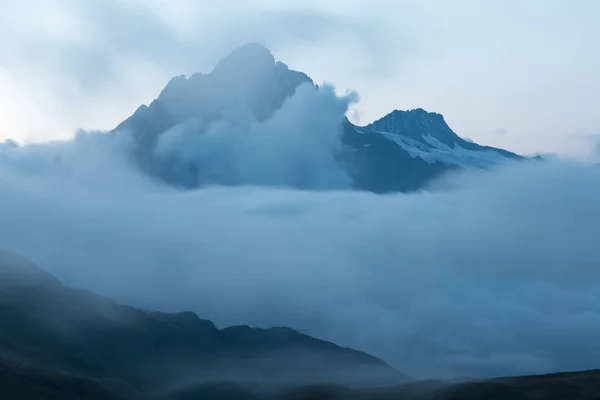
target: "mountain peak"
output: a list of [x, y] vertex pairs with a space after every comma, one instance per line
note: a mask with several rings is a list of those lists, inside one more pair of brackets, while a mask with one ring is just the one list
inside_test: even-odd
[[422, 142], [425, 137], [431, 136], [445, 145], [452, 146], [460, 139], [450, 128], [446, 123], [442, 114], [427, 111], [421, 108], [409, 110], [395, 110], [367, 126], [377, 131], [404, 135], [412, 139]]
[[442, 114], [428, 111], [422, 108], [415, 108], [417, 109], [403, 110], [396, 109], [383, 117], [379, 120], [390, 119], [412, 119], [425, 121], [427, 120], [441, 122], [445, 124], [444, 118]]
[[303, 83], [314, 83], [306, 74], [291, 70], [283, 62], [276, 62], [274, 57], [268, 49], [257, 43], [248, 43], [238, 48], [217, 63], [211, 73], [205, 74], [198, 72], [187, 78], [183, 74], [172, 78], [154, 101], [146, 108], [140, 108], [129, 118], [114, 129], [131, 131], [145, 142], [144, 149], [152, 147], [156, 137], [170, 128], [191, 118], [209, 123], [220, 119], [232, 109], [249, 111], [259, 121], [267, 118], [280, 108], [284, 101], [295, 93], [296, 88]]
[[212, 74], [235, 75], [245, 72], [251, 74], [260, 71], [271, 69], [275, 63], [275, 58], [269, 50], [261, 44], [255, 43], [248, 43], [236, 49], [216, 64]]
[[397, 110], [399, 109], [394, 110], [394, 112], [399, 113], [404, 113], [425, 118], [427, 117], [432, 118], [443, 118], [442, 114], [428, 111], [422, 108], [414, 108], [416, 109], [406, 110]]

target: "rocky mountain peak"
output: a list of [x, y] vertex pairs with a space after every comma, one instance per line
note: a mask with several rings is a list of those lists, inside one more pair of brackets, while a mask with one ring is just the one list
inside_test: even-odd
[[448, 146], [452, 146], [461, 139], [451, 130], [440, 113], [430, 112], [420, 108], [407, 111], [396, 110], [377, 120], [368, 126], [371, 130], [403, 135], [418, 141], [423, 142], [426, 137], [431, 137]]
[[252, 75], [263, 71], [267, 71], [274, 68], [275, 63], [275, 59], [269, 50], [260, 44], [256, 43], [249, 43], [238, 48], [232, 52], [217, 64], [212, 73], [218, 75], [230, 76], [237, 75]]

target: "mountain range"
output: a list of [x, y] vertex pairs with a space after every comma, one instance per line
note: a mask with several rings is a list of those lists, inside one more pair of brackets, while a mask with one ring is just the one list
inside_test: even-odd
[[[239, 169], [248, 170], [247, 166], [239, 167], [231, 165], [225, 156], [203, 142], [194, 148], [195, 142], [184, 142], [184, 156], [160, 158], [159, 144], [166, 134], [175, 131], [189, 137], [202, 137], [212, 144], [208, 138], [210, 130], [226, 120], [228, 129], [234, 130], [241, 125], [264, 123], [276, 114], [295, 94], [301, 86], [309, 86], [316, 91], [323, 90], [304, 73], [291, 70], [282, 62], [276, 62], [269, 50], [258, 44], [247, 44], [236, 50], [219, 62], [210, 74], [196, 73], [189, 77], [179, 76], [172, 79], [149, 106], [143, 105], [113, 130], [113, 134], [130, 133], [136, 142], [136, 159], [144, 170], [168, 183], [185, 188], [200, 187], [209, 184], [229, 185], [265, 183], [260, 180], [244, 180]], [[408, 111], [396, 110], [366, 126], [356, 126], [343, 116], [336, 125], [340, 145], [333, 148], [335, 163], [349, 178], [349, 188], [379, 193], [408, 192], [422, 189], [433, 179], [448, 171], [460, 169], [487, 169], [510, 162], [528, 159], [505, 150], [477, 144], [459, 137], [447, 124], [441, 114], [416, 109]], [[304, 189], [311, 187], [306, 176], [313, 167], [310, 155], [293, 165], [293, 179], [273, 184]], [[208, 162], [199, 162], [205, 148], [214, 158], [220, 157], [218, 169]], [[306, 118], [318, 118], [310, 115]], [[316, 129], [310, 126], [306, 130]]]

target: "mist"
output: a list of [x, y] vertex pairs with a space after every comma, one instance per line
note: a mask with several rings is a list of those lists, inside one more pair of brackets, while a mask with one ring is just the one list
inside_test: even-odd
[[[131, 305], [161, 311], [191, 310], [223, 327], [237, 323], [258, 326], [287, 326], [308, 331], [312, 335], [375, 354], [413, 377], [493, 376], [594, 368], [600, 356], [595, 333], [600, 329], [600, 257], [595, 239], [600, 235], [600, 170], [584, 164], [547, 163], [517, 163], [494, 171], [455, 174], [416, 194], [379, 195], [349, 190], [349, 181], [335, 160], [339, 145], [339, 124], [356, 95], [337, 97], [332, 87], [304, 86], [266, 121], [218, 122], [201, 135], [186, 131], [188, 124], [162, 134], [155, 150], [173, 166], [190, 164], [207, 171], [225, 171], [235, 187], [208, 186], [195, 190], [181, 190], [150, 177], [134, 162], [135, 143], [128, 135], [81, 131], [74, 139], [19, 146], [10, 141], [0, 145], [0, 243], [2, 248], [28, 257], [68, 285], [89, 289]], [[308, 190], [289, 189], [300, 180]]]
[[[304, 83], [299, 86], [291, 97], [266, 120], [257, 120], [255, 116], [242, 107], [230, 109], [223, 118], [213, 123], [203, 121], [196, 117], [192, 117], [160, 134], [152, 150], [151, 159], [152, 167], [170, 180], [188, 187], [211, 184], [278, 186], [306, 189], [342, 189], [351, 188], [351, 178], [335, 158], [341, 151], [341, 126], [349, 106], [357, 100], [357, 95], [351, 92], [341, 97], [337, 96], [333, 87], [326, 85], [317, 89], [312, 83]], [[236, 90], [224, 85], [219, 90], [232, 92]]]

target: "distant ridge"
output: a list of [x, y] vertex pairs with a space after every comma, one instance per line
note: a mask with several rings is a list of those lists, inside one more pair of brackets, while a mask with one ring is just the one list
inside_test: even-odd
[[407, 377], [371, 355], [314, 338], [290, 328], [257, 329], [246, 326], [234, 326], [219, 330], [211, 321], [201, 319], [193, 312], [172, 313], [148, 312], [121, 305], [107, 298], [86, 291], [65, 287], [55, 278], [25, 259], [8, 253], [0, 253], [0, 366], [0, 395], [3, 383], [2, 369], [19, 370], [32, 378], [56, 379], [67, 385], [80, 385], [95, 393], [103, 393], [93, 382], [109, 390], [114, 386], [144, 393], [167, 393], [187, 387], [215, 381], [258, 383], [265, 386], [282, 387], [325, 381], [351, 385], [389, 384], [407, 381]]

